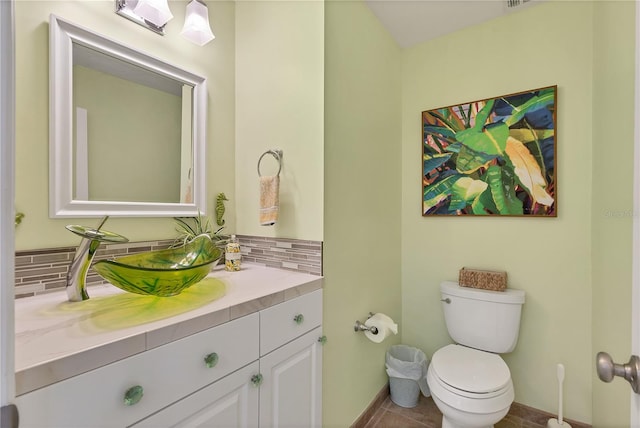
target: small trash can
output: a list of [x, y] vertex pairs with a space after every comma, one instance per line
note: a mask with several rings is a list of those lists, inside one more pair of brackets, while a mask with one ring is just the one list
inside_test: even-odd
[[419, 349], [405, 345], [393, 345], [387, 350], [386, 357], [386, 369], [389, 379], [391, 400], [396, 404], [402, 407], [415, 407], [418, 403], [420, 391], [426, 397], [431, 396], [426, 379], [428, 364], [428, 360], [423, 352]]

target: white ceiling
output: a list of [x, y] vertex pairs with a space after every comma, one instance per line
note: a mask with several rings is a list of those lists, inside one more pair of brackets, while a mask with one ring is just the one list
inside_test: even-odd
[[516, 4], [522, 4], [514, 8], [507, 8], [507, 0], [365, 0], [365, 2], [400, 46], [404, 48], [467, 27], [484, 22], [531, 5], [536, 0], [510, 0]]

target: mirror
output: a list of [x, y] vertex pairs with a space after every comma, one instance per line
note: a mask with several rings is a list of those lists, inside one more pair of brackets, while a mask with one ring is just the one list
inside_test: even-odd
[[205, 212], [205, 150], [206, 80], [201, 77], [51, 15], [50, 24], [50, 217], [133, 216], [190, 216]]

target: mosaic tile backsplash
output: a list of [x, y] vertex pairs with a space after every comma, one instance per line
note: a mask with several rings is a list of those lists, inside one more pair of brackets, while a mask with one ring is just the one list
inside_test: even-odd
[[319, 241], [300, 240], [292, 239], [260, 237], [256, 236], [236, 235], [240, 243], [243, 260], [250, 262], [260, 264], [269, 267], [273, 267], [293, 270], [318, 275], [322, 275], [322, 261], [323, 243]]
[[[266, 266], [298, 271], [322, 276], [322, 241], [316, 241], [237, 235], [244, 261]], [[15, 298], [22, 298], [59, 290], [65, 287], [68, 268], [76, 251], [76, 247], [63, 247], [61, 248], [21, 251], [16, 252], [15, 265]], [[123, 244], [102, 244], [96, 253], [94, 261], [167, 248], [175, 241], [171, 240], [160, 240], [158, 241], [130, 242]], [[87, 286], [106, 282], [90, 268], [87, 277]]]

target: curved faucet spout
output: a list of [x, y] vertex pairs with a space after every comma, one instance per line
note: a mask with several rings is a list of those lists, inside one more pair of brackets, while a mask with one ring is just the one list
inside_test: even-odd
[[128, 239], [118, 234], [100, 230], [108, 218], [106, 215], [101, 221], [100, 225], [96, 229], [73, 225], [66, 225], [67, 229], [83, 238], [77, 249], [67, 274], [67, 279], [66, 288], [68, 300], [74, 302], [88, 300], [89, 296], [86, 289], [86, 277], [96, 252], [101, 242], [128, 242]]
[[67, 275], [67, 279], [66, 290], [69, 301], [82, 301], [90, 298], [86, 290], [86, 276], [96, 252], [101, 242], [96, 239], [83, 238], [77, 249], [73, 260], [69, 268]]

